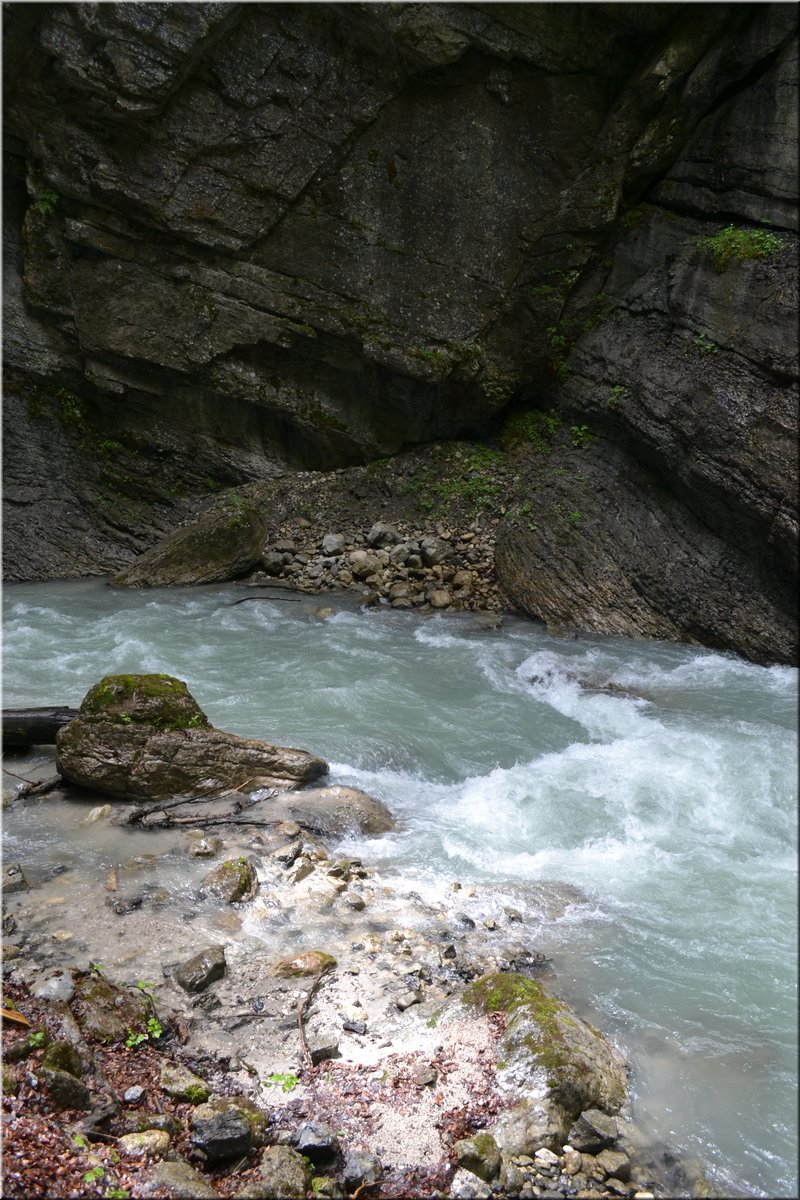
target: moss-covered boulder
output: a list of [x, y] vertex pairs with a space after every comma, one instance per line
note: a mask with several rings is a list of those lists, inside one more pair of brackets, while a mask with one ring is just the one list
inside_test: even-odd
[[88, 692], [75, 719], [58, 732], [56, 744], [56, 766], [60, 774], [73, 783], [116, 799], [162, 801], [180, 796], [214, 795], [249, 785], [253, 788], [277, 788], [288, 791], [326, 775], [327, 763], [305, 751], [275, 746], [259, 739], [246, 739], [214, 728], [183, 682], [164, 674], [106, 676]]
[[257, 893], [259, 884], [253, 863], [243, 856], [223, 861], [212, 870], [205, 879], [205, 888], [227, 903], [235, 903], [254, 898]]
[[598, 1109], [609, 1114], [619, 1111], [626, 1099], [627, 1065], [617, 1050], [595, 1029], [535, 981], [513, 972], [484, 975], [466, 988], [462, 1002], [485, 1013], [503, 1012], [507, 1016], [498, 1081], [501, 1089], [527, 1097], [507, 1110], [492, 1132], [504, 1155], [529, 1154], [542, 1147], [560, 1151], [572, 1123], [585, 1109]]
[[130, 566], [117, 573], [110, 581], [113, 587], [146, 587], [187, 586], [231, 580], [243, 575], [260, 561], [266, 537], [266, 528], [262, 517], [255, 505], [243, 503], [215, 507], [193, 522], [178, 529], [142, 555]]

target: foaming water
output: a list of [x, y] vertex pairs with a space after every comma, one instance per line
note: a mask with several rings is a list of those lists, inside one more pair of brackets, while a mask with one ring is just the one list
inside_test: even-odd
[[[559, 992], [612, 1035], [631, 1058], [634, 1115], [655, 1137], [702, 1160], [718, 1188], [731, 1195], [796, 1195], [796, 900], [797, 673], [695, 648], [614, 638], [558, 641], [530, 624], [507, 619], [500, 630], [475, 615], [423, 618], [406, 613], [341, 609], [323, 619], [323, 600], [234, 602], [251, 593], [233, 587], [123, 593], [86, 581], [5, 587], [4, 705], [78, 704], [89, 687], [108, 672], [163, 671], [182, 677], [214, 723], [231, 731], [309, 749], [332, 762], [331, 781], [359, 786], [385, 801], [401, 822], [397, 833], [349, 846], [385, 875], [435, 900], [455, 881], [517, 889], [516, 905], [525, 911], [525, 888], [558, 881], [580, 890], [549, 921], [525, 926], [533, 948], [552, 955]], [[110, 832], [79, 830], [64, 817], [31, 822], [20, 805], [6, 815], [7, 854], [32, 872], [55, 857], [98, 870], [111, 859]], [[168, 835], [150, 833], [126, 844], [135, 856], [147, 845], [185, 871]]]

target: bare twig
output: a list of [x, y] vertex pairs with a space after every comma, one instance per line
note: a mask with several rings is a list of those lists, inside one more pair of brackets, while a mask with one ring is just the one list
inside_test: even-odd
[[313, 1063], [306, 1039], [303, 1017], [305, 1011], [313, 995], [325, 974], [332, 969], [332, 964], [329, 963], [322, 966], [306, 995], [298, 1007], [297, 1014], [297, 1023], [300, 1035], [301, 1045], [305, 1061], [309, 1067], [313, 1066]]
[[233, 604], [239, 604], [244, 602], [253, 601], [278, 602], [300, 602], [300, 597], [276, 596], [248, 596], [233, 602]]
[[[18, 796], [26, 798], [33, 796], [46, 794], [63, 784], [64, 780], [59, 774], [46, 780], [37, 782], [28, 780], [25, 787], [21, 788]], [[23, 779], [20, 776], [14, 775], [13, 777]], [[14, 774], [12, 772], [6, 772], [9, 774]]]

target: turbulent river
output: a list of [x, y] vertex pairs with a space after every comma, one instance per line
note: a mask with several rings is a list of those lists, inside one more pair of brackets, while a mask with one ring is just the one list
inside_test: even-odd
[[[477, 615], [423, 617], [389, 610], [365, 612], [318, 598], [235, 601], [258, 593], [233, 586], [182, 591], [116, 592], [95, 581], [7, 586], [4, 590], [4, 707], [79, 703], [90, 686], [108, 672], [166, 672], [182, 678], [214, 724], [230, 731], [312, 751], [331, 763], [331, 782], [355, 785], [382, 799], [401, 822], [400, 832], [356, 846], [366, 864], [434, 899], [453, 883], [561, 882], [580, 890], [565, 914], [536, 928], [535, 946], [553, 959], [556, 991], [609, 1034], [632, 1061], [632, 1115], [649, 1135], [700, 1161], [723, 1195], [796, 1196], [797, 671], [764, 667], [694, 647], [612, 638], [554, 639], [533, 624], [506, 618], [500, 627]], [[81, 813], [59, 817], [43, 801], [15, 803], [5, 814], [5, 861], [19, 861], [32, 879], [59, 855], [95, 874], [110, 851], [79, 825]], [[155, 850], [166, 834], [136, 834]], [[36, 756], [12, 768], [24, 774], [37, 765]]]

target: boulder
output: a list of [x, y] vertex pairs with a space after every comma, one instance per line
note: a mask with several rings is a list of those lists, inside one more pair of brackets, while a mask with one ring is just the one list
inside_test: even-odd
[[213, 983], [224, 976], [226, 969], [226, 963], [224, 947], [220, 945], [213, 945], [199, 952], [187, 961], [180, 965], [175, 972], [175, 979], [184, 990], [191, 993], [197, 993], [204, 990]]
[[240, 502], [223, 507], [215, 507], [193, 522], [178, 529], [143, 554], [130, 566], [117, 573], [109, 582], [115, 587], [150, 587], [185, 586], [227, 581], [241, 576], [260, 562], [267, 529], [255, 505]]
[[85, 697], [77, 718], [58, 732], [56, 746], [56, 768], [63, 777], [83, 787], [118, 799], [159, 801], [183, 795], [211, 795], [234, 790], [250, 782], [254, 790], [263, 787], [296, 788], [327, 773], [327, 763], [301, 750], [277, 747], [265, 741], [243, 738], [214, 728], [189, 693], [184, 683], [166, 675], [106, 675]]
[[309, 831], [332, 836], [355, 834], [378, 835], [395, 830], [397, 826], [390, 812], [383, 803], [358, 789], [337, 785], [330, 787], [304, 790], [286, 797], [279, 798], [280, 811], [285, 814], [284, 819], [292, 819]]
[[596, 1108], [610, 1114], [619, 1111], [626, 1098], [627, 1066], [619, 1053], [597, 1030], [582, 1020], [562, 1002], [547, 993], [539, 983], [515, 972], [486, 974], [467, 987], [462, 1002], [485, 1013], [504, 1012], [507, 1018], [502, 1051], [504, 1066], [498, 1073], [499, 1087], [527, 1096], [506, 1111], [491, 1131], [505, 1158], [517, 1154], [530, 1154], [543, 1147], [559, 1153], [572, 1124], [584, 1109]]

